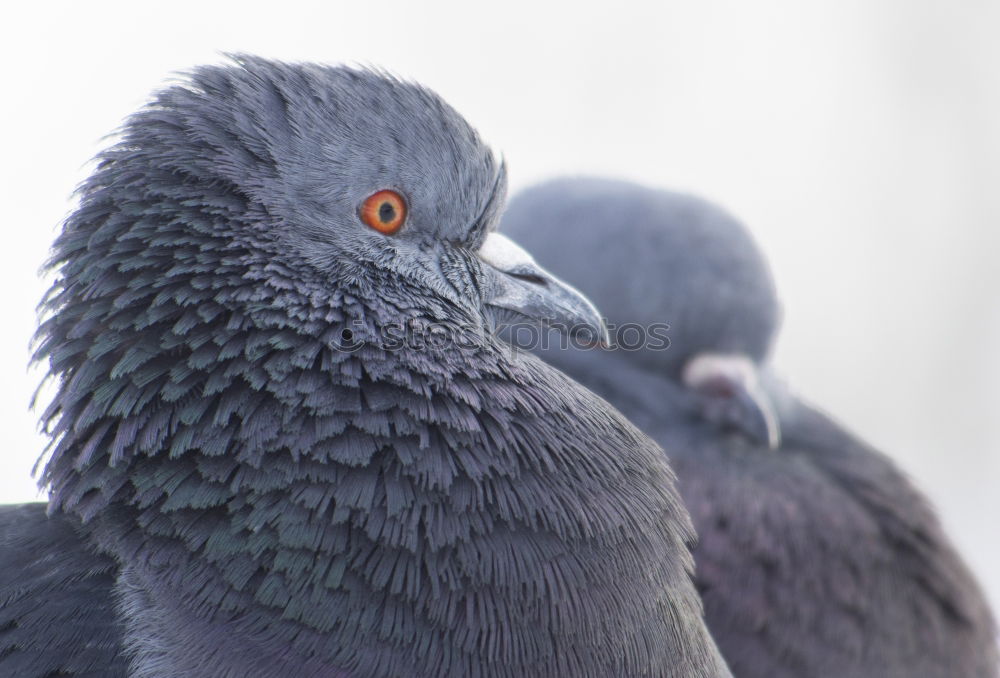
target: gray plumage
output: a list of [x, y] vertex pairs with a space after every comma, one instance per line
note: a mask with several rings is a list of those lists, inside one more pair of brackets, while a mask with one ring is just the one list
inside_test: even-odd
[[123, 629], [115, 611], [112, 590], [118, 567], [111, 557], [93, 552], [80, 532], [77, 520], [63, 515], [46, 516], [44, 503], [0, 507], [0, 671], [4, 676], [25, 678], [67, 676], [78, 678], [126, 678], [127, 663], [120, 650]]
[[[890, 460], [790, 393], [764, 366], [780, 317], [769, 269], [743, 225], [718, 208], [697, 198], [608, 179], [559, 179], [528, 189], [512, 199], [500, 229], [534, 251], [539, 262], [588, 295], [609, 314], [608, 323], [670, 323], [668, 350], [608, 351], [551, 345], [542, 356], [606, 398], [664, 447], [677, 473], [679, 485], [700, 537], [696, 551], [697, 579], [710, 628], [735, 676], [742, 678], [972, 678], [998, 675], [995, 627], [982, 594], [926, 502]], [[781, 429], [768, 446], [765, 426], [749, 416], [772, 407]], [[709, 379], [698, 378], [690, 366], [700, 358], [709, 360]], [[732, 366], [751, 366], [746, 374], [724, 372]]]
[[[80, 191], [80, 206], [66, 222], [50, 260], [58, 279], [45, 301], [36, 357], [47, 362], [58, 391], [43, 420], [52, 442], [41, 480], [50, 491], [52, 546], [78, 554], [61, 581], [66, 587], [99, 576], [89, 593], [95, 604], [48, 628], [54, 657], [36, 666], [20, 656], [45, 640], [8, 643], [0, 655], [0, 674], [13, 660], [29, 667], [23, 676], [81, 675], [129, 662], [131, 677], [281, 677], [729, 676], [702, 622], [700, 601], [690, 579], [690, 524], [659, 448], [598, 398], [538, 360], [514, 360], [489, 329], [500, 311], [589, 320], [596, 312], [579, 295], [535, 268], [508, 243], [484, 253], [505, 198], [506, 172], [467, 123], [435, 94], [373, 71], [238, 58], [234, 65], [200, 68], [133, 116]], [[386, 188], [405, 195], [409, 213], [400, 232], [387, 236], [363, 224], [358, 209], [367, 196]], [[107, 648], [108, 629], [74, 644], [61, 637], [78, 618], [105, 623], [111, 594], [121, 642], [114, 655], [74, 668], [94, 641]], [[398, 338], [427, 340], [430, 326], [453, 340], [400, 346]], [[10, 545], [2, 558], [24, 558]]]

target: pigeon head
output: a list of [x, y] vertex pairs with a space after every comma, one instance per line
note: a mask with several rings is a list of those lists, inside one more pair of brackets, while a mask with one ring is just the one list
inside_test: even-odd
[[183, 118], [184, 134], [166, 140], [164, 151], [182, 171], [205, 167], [205, 180], [226, 179], [267, 215], [263, 220], [287, 248], [286, 256], [297, 257], [341, 284], [346, 279], [364, 287], [385, 285], [385, 273], [469, 312], [473, 321], [484, 311], [489, 321], [497, 311], [521, 313], [547, 321], [570, 319], [590, 325], [598, 320], [592, 305], [536, 267], [529, 255], [502, 236], [491, 234], [506, 198], [506, 169], [463, 118], [431, 91], [378, 73], [345, 68], [295, 67], [244, 56], [238, 69], [203, 69], [195, 73], [190, 86], [170, 90], [135, 122], [147, 133], [147, 120], [164, 109], [176, 112]]
[[[138, 175], [123, 181], [125, 167], [140, 173], [145, 201], [132, 208], [165, 214], [171, 211], [199, 237], [222, 237], [295, 268], [308, 267], [308, 278], [318, 285], [355, 285], [361, 295], [386, 295], [385, 285], [398, 286], [463, 311], [473, 325], [513, 311], [548, 322], [569, 319], [591, 325], [599, 320], [592, 304], [536, 266], [529, 255], [493, 230], [506, 196], [506, 169], [463, 118], [433, 92], [383, 74], [350, 68], [287, 64], [242, 55], [233, 66], [198, 68], [184, 83], [161, 92], [147, 108], [131, 118], [124, 128], [122, 143], [104, 154], [98, 178], [113, 179], [96, 191], [97, 176], [84, 190], [86, 210], [98, 199], [135, 202]], [[56, 249], [56, 264], [75, 265], [74, 222], [88, 215], [76, 215]], [[135, 250], [142, 244], [164, 246], [171, 235], [162, 225], [158, 237], [144, 240], [132, 229], [130, 254], [149, 255]], [[91, 246], [86, 253], [100, 255], [100, 247]]]
[[[708, 397], [710, 417], [735, 420], [734, 424], [775, 445], [773, 412], [764, 401], [756, 373], [769, 354], [781, 314], [769, 267], [746, 228], [723, 210], [699, 198], [618, 181], [593, 178], [568, 178], [551, 181], [526, 190], [512, 198], [503, 220], [503, 231], [529, 247], [540, 263], [584, 291], [606, 314], [617, 356], [649, 373], [668, 378]], [[570, 363], [584, 359], [573, 351], [544, 350], [544, 358], [574, 373]]]

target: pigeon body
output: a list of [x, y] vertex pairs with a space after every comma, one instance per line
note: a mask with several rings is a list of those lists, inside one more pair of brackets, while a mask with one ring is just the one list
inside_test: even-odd
[[693, 197], [610, 180], [581, 178], [556, 180], [526, 190], [512, 199], [501, 229], [533, 251], [540, 263], [590, 296], [607, 313], [612, 336], [629, 322], [644, 327], [669, 322], [667, 350], [652, 331], [643, 346], [608, 351], [553, 342], [539, 354], [606, 398], [666, 449], [697, 531], [696, 577], [711, 632], [737, 678], [972, 678], [998, 675], [995, 627], [981, 591], [948, 540], [927, 502], [889, 459], [792, 394], [764, 364], [781, 315], [768, 267], [743, 225], [712, 204]]
[[47, 516], [44, 503], [33, 504], [0, 506], [0, 667], [4, 676], [31, 678], [46, 676], [67, 676], [75, 678], [126, 678], [127, 663], [121, 651], [122, 627], [116, 613], [112, 592], [118, 567], [111, 557], [96, 553], [80, 533], [74, 519], [62, 515]]
[[134, 678], [261, 676], [385, 677], [729, 676], [704, 626], [700, 601], [690, 579], [690, 525], [661, 450], [600, 399], [535, 358], [515, 359], [490, 329], [502, 312], [583, 323], [600, 332], [596, 311], [580, 295], [536, 267], [524, 251], [492, 232], [504, 199], [506, 171], [463, 119], [426, 89], [372, 72], [239, 57], [235, 65], [199, 68], [181, 84], [168, 88], [126, 123], [120, 141], [101, 156], [53, 250], [57, 281], [47, 297], [37, 350], [58, 386], [44, 420], [53, 441], [41, 479], [50, 492], [49, 513], [100, 565], [80, 565], [112, 587], [120, 650]]

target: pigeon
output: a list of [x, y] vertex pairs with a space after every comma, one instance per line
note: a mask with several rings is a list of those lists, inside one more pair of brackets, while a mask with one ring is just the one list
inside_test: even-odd
[[373, 69], [281, 62], [237, 54], [224, 64], [196, 68], [133, 114], [79, 191], [79, 204], [58, 235], [49, 264], [56, 280], [43, 302], [35, 355], [47, 368], [56, 395], [41, 417], [50, 441], [38, 475], [49, 502], [0, 511], [0, 674], [26, 676], [423, 678], [722, 677], [731, 675], [707, 629], [693, 578], [692, 527], [661, 449], [601, 399], [533, 356], [515, 356], [494, 332], [503, 317], [517, 316], [604, 333], [599, 314], [586, 298], [536, 265], [528, 252], [495, 231], [506, 197], [506, 166], [461, 116], [430, 90]]
[[767, 361], [782, 314], [768, 266], [745, 226], [716, 206], [697, 197], [597, 177], [566, 177], [533, 186], [512, 197], [500, 229], [533, 252], [540, 264], [590, 296], [600, 309], [608, 309], [612, 349], [508, 328], [509, 339], [526, 349], [531, 338], [539, 355], [604, 397], [662, 445], [678, 476], [679, 487], [697, 529], [696, 578], [711, 632], [736, 678], [968, 678], [998, 676], [996, 631], [983, 595], [926, 501], [891, 460], [789, 390]]

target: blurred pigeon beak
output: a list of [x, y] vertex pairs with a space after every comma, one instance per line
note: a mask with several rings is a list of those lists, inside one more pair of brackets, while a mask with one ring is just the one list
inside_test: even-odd
[[736, 410], [741, 416], [742, 427], [751, 438], [773, 450], [780, 448], [780, 427], [769, 398], [760, 388], [748, 388], [735, 392]]
[[713, 404], [706, 407], [706, 415], [711, 410], [709, 418], [730, 428], [735, 428], [752, 440], [773, 450], [777, 449], [781, 443], [780, 424], [770, 398], [764, 390], [758, 377], [756, 365], [747, 356], [703, 353], [695, 356], [685, 366], [682, 377], [685, 384]]
[[484, 281], [485, 301], [488, 306], [506, 310], [568, 333], [572, 338], [579, 335], [591, 341], [608, 343], [608, 332], [598, 310], [582, 293], [557, 278], [538, 265], [527, 251], [505, 236], [493, 232], [488, 235], [478, 254], [487, 265], [486, 270], [489, 280]]

